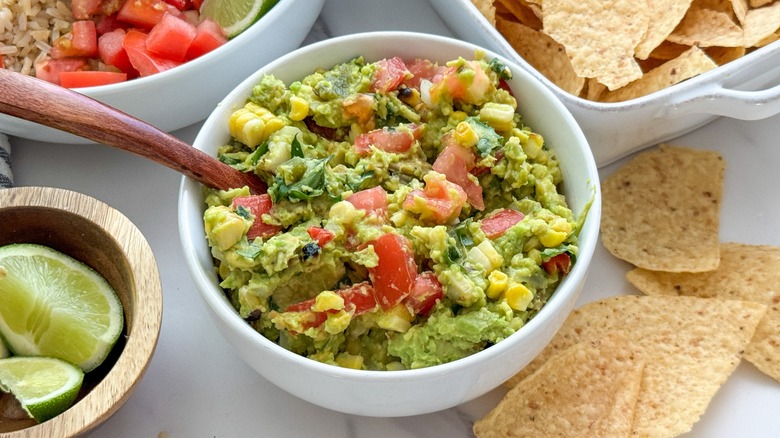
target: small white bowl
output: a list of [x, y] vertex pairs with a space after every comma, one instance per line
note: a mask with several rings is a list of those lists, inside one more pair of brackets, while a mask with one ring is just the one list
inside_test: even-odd
[[[471, 356], [445, 364], [426, 368], [393, 372], [352, 370], [324, 364], [296, 355], [262, 336], [242, 320], [219, 287], [209, 248], [206, 242], [202, 217], [205, 207], [201, 185], [187, 178], [182, 181], [179, 200], [180, 237], [188, 265], [219, 331], [242, 358], [260, 374], [283, 389], [312, 403], [334, 410], [353, 414], [375, 416], [404, 416], [422, 414], [452, 407], [477, 397], [495, 388], [527, 364], [548, 342], [569, 313], [579, 295], [597, 242], [600, 212], [599, 178], [594, 160], [584, 136], [573, 118], [552, 93], [521, 68], [486, 50], [489, 58], [498, 57], [512, 69], [514, 77], [508, 82], [519, 102], [519, 110], [526, 122], [545, 137], [547, 143], [558, 155], [564, 178], [563, 192], [575, 214], [591, 207], [580, 236], [580, 251], [576, 264], [546, 305], [528, 324], [507, 339]], [[229, 141], [228, 118], [232, 111], [241, 106], [264, 74], [271, 74], [288, 83], [302, 78], [319, 67], [327, 68], [362, 54], [368, 62], [397, 55], [409, 60], [420, 57], [443, 63], [461, 56], [471, 60], [478, 48], [471, 44], [439, 36], [402, 32], [378, 32], [351, 35], [324, 41], [298, 50], [269, 64], [243, 82], [227, 96], [207, 120], [194, 143], [197, 148], [215, 156], [217, 147]]]
[[[219, 101], [223, 97], [248, 75], [267, 63], [297, 48], [309, 33], [324, 4], [324, 0], [284, 0], [277, 4], [256, 23], [221, 47], [196, 59], [170, 70], [150, 76], [112, 85], [74, 89], [82, 93], [138, 118], [168, 133], [183, 128], [206, 118]], [[85, 144], [91, 141], [71, 134], [24, 120], [0, 114], [0, 133], [46, 142]]]

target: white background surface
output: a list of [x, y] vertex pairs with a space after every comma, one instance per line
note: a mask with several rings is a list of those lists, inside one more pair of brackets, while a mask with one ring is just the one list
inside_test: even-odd
[[[163, 325], [157, 349], [148, 371], [131, 398], [112, 418], [88, 435], [92, 437], [155, 437], [164, 432], [170, 437], [412, 437], [471, 437], [471, 422], [487, 413], [502, 398], [502, 388], [454, 409], [421, 416], [392, 419], [357, 417], [329, 411], [294, 398], [257, 375], [233, 353], [213, 327], [185, 265], [177, 236], [176, 207], [180, 176], [171, 170], [141, 158], [100, 145], [68, 145], [40, 143], [13, 138], [12, 142], [15, 183], [20, 186], [51, 186], [74, 190], [96, 197], [123, 212], [139, 227], [151, 244], [160, 269], [164, 291]], [[724, 118], [669, 143], [722, 152], [727, 164], [721, 220], [721, 240], [760, 244], [780, 245], [780, 144], [780, 116], [751, 123]], [[749, 363], [742, 363], [713, 400], [707, 411], [688, 437], [780, 437], [780, 384], [758, 372]], [[421, 0], [327, 0], [318, 29], [332, 36], [371, 30], [407, 30], [452, 35], [428, 4]], [[623, 280], [629, 265], [616, 260], [599, 246], [580, 303], [611, 295], [636, 292]], [[200, 123], [174, 133], [185, 141], [193, 142]], [[624, 160], [601, 169], [602, 179], [613, 172]], [[308, 41], [320, 38], [315, 33]]]

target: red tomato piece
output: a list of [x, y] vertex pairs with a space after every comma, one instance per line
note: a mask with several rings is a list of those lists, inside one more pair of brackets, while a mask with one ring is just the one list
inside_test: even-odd
[[203, 2], [203, 0], [192, 0], [192, 5], [194, 9], [199, 10]]
[[438, 224], [445, 224], [450, 222], [458, 216], [467, 201], [467, 195], [460, 186], [441, 177], [437, 178], [426, 177], [425, 180], [425, 188], [422, 190], [413, 190], [405, 199], [403, 205], [404, 209], [420, 215], [420, 219], [424, 221], [431, 221]]
[[149, 51], [165, 58], [177, 61], [184, 61], [185, 57], [190, 45], [196, 34], [196, 27], [183, 19], [166, 13], [158, 24], [155, 25], [149, 33], [146, 42], [146, 46]]
[[148, 51], [146, 44], [147, 35], [135, 29], [130, 29], [125, 36], [123, 42], [123, 46], [134, 69], [142, 76], [147, 76], [171, 69], [181, 64], [182, 62], [166, 59]]
[[369, 275], [376, 293], [376, 300], [383, 310], [389, 310], [403, 300], [410, 292], [417, 274], [417, 266], [413, 256], [410, 243], [404, 236], [393, 233], [387, 233], [368, 243], [373, 244], [374, 250], [378, 257], [377, 267], [369, 268]]
[[160, 21], [166, 12], [179, 16], [181, 13], [178, 9], [162, 0], [127, 0], [122, 5], [117, 14], [117, 18], [121, 21], [143, 29], [151, 29]]
[[[475, 208], [480, 211], [484, 209], [484, 203], [481, 186], [469, 178], [470, 171], [475, 167], [475, 158], [472, 152], [456, 144], [448, 144], [434, 162], [433, 169], [437, 172], [444, 174], [448, 180], [458, 185], [464, 190], [467, 195], [469, 203]], [[446, 139], [441, 140], [446, 143]]]
[[183, 11], [191, 8], [191, 4], [190, 4], [189, 0], [163, 0], [167, 3], [177, 8], [178, 10]]
[[419, 58], [406, 65], [407, 69], [412, 75], [411, 77], [407, 77], [403, 82], [403, 84], [410, 88], [419, 89], [422, 81], [426, 80], [432, 83], [438, 82], [441, 78], [443, 73], [447, 67], [439, 66], [426, 59], [419, 59]]
[[97, 36], [95, 24], [92, 20], [80, 20], [72, 23], [72, 31], [70, 35], [65, 35], [58, 38], [53, 42], [51, 53], [52, 58], [57, 59], [72, 57], [93, 57], [97, 56]]
[[66, 71], [60, 73], [60, 79], [62, 87], [73, 88], [78, 88], [105, 85], [127, 81], [127, 73], [108, 71]]
[[402, 301], [412, 315], [419, 315], [427, 316], [439, 300], [443, 299], [443, 287], [434, 273], [427, 270], [416, 277], [410, 294]]
[[409, 131], [401, 129], [393, 129], [385, 127], [357, 135], [354, 145], [357, 155], [364, 156], [371, 152], [371, 145], [382, 151], [393, 153], [402, 153], [408, 151], [412, 144], [420, 135], [421, 131], [420, 127], [414, 124], [408, 124]]
[[379, 186], [377, 186], [370, 189], [363, 190], [355, 193], [345, 199], [356, 207], [354, 208], [366, 210], [369, 213], [373, 213], [379, 216], [383, 216], [386, 214], [388, 206], [387, 194], [383, 188]]
[[72, 14], [74, 19], [79, 20], [83, 20], [91, 18], [95, 14], [99, 11], [100, 6], [102, 0], [72, 0], [71, 5]]
[[321, 247], [322, 247], [332, 240], [335, 236], [333, 233], [321, 227], [312, 226], [307, 229], [307, 234]]
[[68, 58], [64, 59], [49, 59], [36, 64], [35, 69], [36, 77], [58, 85], [60, 84], [60, 73], [68, 71], [75, 71], [84, 70], [87, 66], [86, 60], [82, 58]]
[[542, 266], [548, 274], [554, 275], [559, 273], [562, 275], [568, 274], [571, 268], [571, 256], [567, 253], [561, 253], [554, 256], [549, 259], [542, 262]]
[[382, 59], [376, 63], [377, 67], [374, 78], [371, 84], [371, 91], [386, 93], [397, 88], [410, 73], [401, 57], [394, 57], [389, 59]]
[[266, 194], [260, 195], [252, 195], [233, 198], [231, 208], [236, 209], [240, 206], [250, 211], [254, 217], [254, 221], [247, 233], [247, 239], [252, 240], [258, 237], [267, 238], [276, 234], [281, 231], [281, 227], [276, 225], [267, 224], [262, 221], [262, 215], [269, 212], [273, 205], [270, 196]]
[[[375, 298], [375, 289], [367, 282], [362, 282], [340, 290], [334, 291], [337, 295], [341, 296], [344, 301], [344, 310], [351, 313], [356, 316], [373, 311], [377, 308], [377, 302]], [[317, 298], [314, 297], [288, 306], [284, 311], [287, 312], [302, 312], [306, 321], [301, 325], [305, 328], [317, 327], [326, 321], [327, 317], [327, 313], [336, 313], [337, 309], [325, 312], [316, 312], [312, 310]]]
[[467, 61], [466, 64], [474, 73], [473, 75], [465, 75], [461, 74], [460, 69], [455, 67], [449, 67], [443, 75], [442, 79], [434, 84], [430, 91], [432, 102], [437, 103], [441, 96], [448, 95], [455, 100], [459, 100], [468, 103], [475, 103], [482, 99], [490, 88], [491, 83], [490, 79], [477, 61]]
[[117, 29], [126, 29], [130, 26], [126, 23], [122, 22], [117, 19], [117, 13], [107, 15], [101, 15], [96, 21], [96, 31], [98, 36], [101, 36], [107, 33], [109, 33]]
[[486, 218], [482, 219], [480, 227], [481, 229], [489, 239], [493, 239], [502, 235], [512, 226], [521, 221], [524, 217], [523, 213], [515, 210], [507, 209], [501, 209], [496, 213]]
[[115, 67], [128, 75], [128, 77], [134, 77], [138, 74], [132, 65], [126, 51], [123, 46], [123, 42], [126, 34], [123, 29], [119, 28], [101, 35], [98, 40], [98, 53], [103, 63]]
[[228, 41], [221, 27], [217, 23], [210, 19], [205, 19], [196, 26], [196, 34], [186, 54], [186, 59], [191, 60], [199, 57], [216, 49]]

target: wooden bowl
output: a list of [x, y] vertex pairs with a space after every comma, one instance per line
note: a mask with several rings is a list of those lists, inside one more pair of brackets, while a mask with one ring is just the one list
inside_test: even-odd
[[78, 435], [92, 429], [107, 419], [125, 403], [145, 372], [156, 346], [161, 325], [162, 309], [162, 290], [158, 269], [151, 249], [141, 232], [121, 213], [102, 202], [82, 194], [61, 189], [38, 187], [21, 187], [0, 190], [0, 245], [15, 243], [35, 243], [49, 246], [87, 264], [105, 277], [117, 293], [123, 305], [125, 320], [124, 332], [103, 364], [87, 374], [75, 403], [60, 415], [40, 424], [30, 420], [12, 396], [6, 393], [0, 399], [0, 433], [7, 432], [3, 437], [61, 437]]

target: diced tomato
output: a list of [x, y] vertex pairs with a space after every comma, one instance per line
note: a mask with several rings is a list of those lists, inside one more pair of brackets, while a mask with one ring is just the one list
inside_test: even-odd
[[97, 36], [95, 24], [92, 20], [80, 20], [72, 23], [72, 31], [70, 35], [64, 35], [56, 39], [53, 43], [51, 51], [52, 58], [59, 59], [70, 57], [93, 57], [97, 56]]
[[75, 88], [97, 86], [123, 82], [127, 80], [127, 74], [122, 72], [102, 71], [72, 71], [68, 72], [61, 72], [60, 75], [61, 86], [69, 88]]
[[567, 253], [561, 253], [554, 256], [549, 259], [542, 262], [542, 266], [548, 274], [554, 275], [559, 273], [562, 275], [568, 274], [571, 268], [571, 256]]
[[[469, 178], [470, 171], [474, 168], [475, 162], [475, 158], [473, 153], [460, 145], [452, 143], [446, 146], [434, 162], [433, 167], [434, 170], [445, 175], [449, 181], [459, 185], [463, 189], [467, 195], [469, 203], [478, 210], [484, 210], [484, 202], [482, 194], [482, 187], [477, 183]], [[446, 139], [441, 140], [446, 143]]]
[[386, 93], [397, 88], [410, 73], [401, 57], [394, 57], [389, 59], [384, 59], [377, 61], [375, 74], [370, 89], [374, 92], [378, 91], [384, 93]]
[[524, 217], [523, 213], [510, 209], [501, 209], [496, 213], [483, 219], [482, 219], [480, 227], [481, 229], [489, 239], [494, 239], [502, 235], [511, 227], [522, 220]]
[[194, 9], [199, 10], [203, 2], [203, 0], [191, 0], [192, 4]]
[[103, 63], [110, 65], [126, 73], [131, 78], [139, 75], [133, 67], [123, 46], [123, 42], [126, 32], [122, 29], [115, 29], [114, 31], [106, 33], [100, 36], [98, 40], [98, 53]]
[[370, 242], [378, 258], [377, 266], [369, 269], [369, 276], [375, 289], [377, 302], [383, 310], [388, 310], [402, 301], [410, 292], [417, 274], [417, 268], [409, 242], [404, 236], [389, 232]]
[[268, 213], [271, 209], [273, 205], [270, 196], [266, 194], [254, 195], [238, 197], [234, 198], [232, 202], [231, 207], [235, 209], [240, 206], [250, 211], [254, 217], [254, 221], [247, 233], [247, 239], [252, 240], [258, 237], [265, 238], [271, 237], [281, 231], [281, 227], [276, 225], [267, 224], [263, 222], [262, 215]]
[[419, 315], [427, 316], [439, 300], [443, 299], [443, 287], [434, 273], [427, 270], [416, 277], [410, 293], [403, 301], [404, 306], [405, 305], [412, 315]]
[[93, 15], [99, 11], [101, 2], [103, 0], [71, 0], [71, 8], [72, 14], [74, 19], [79, 20], [83, 20], [91, 18]]
[[462, 69], [454, 67], [448, 67], [441, 80], [437, 82], [431, 87], [430, 94], [432, 102], [436, 104], [443, 95], [448, 95], [454, 99], [467, 103], [476, 103], [482, 99], [489, 90], [491, 83], [490, 79], [480, 65], [478, 61], [467, 61], [466, 65], [473, 71], [472, 75], [463, 74]]
[[183, 19], [166, 13], [158, 24], [155, 25], [149, 33], [146, 42], [146, 46], [148, 50], [156, 54], [165, 58], [177, 61], [184, 61], [187, 52], [190, 45], [196, 34], [196, 27]]
[[167, 3], [177, 8], [178, 10], [183, 11], [189, 9], [191, 6], [189, 0], [163, 0]]
[[196, 34], [186, 54], [186, 59], [191, 60], [199, 57], [214, 50], [227, 42], [227, 39], [222, 29], [217, 23], [210, 19], [205, 19], [196, 26]]
[[419, 89], [422, 80], [426, 80], [432, 83], [438, 82], [441, 78], [443, 73], [446, 69], [446, 67], [438, 66], [431, 62], [430, 60], [418, 58], [406, 65], [407, 70], [413, 75], [404, 79], [403, 84], [410, 88]]
[[388, 205], [387, 194], [383, 188], [379, 186], [377, 186], [370, 189], [363, 190], [355, 193], [345, 199], [356, 207], [354, 208], [366, 210], [369, 213], [373, 213], [379, 216], [384, 216], [387, 212]]
[[425, 185], [424, 190], [414, 190], [408, 194], [402, 205], [405, 210], [419, 214], [422, 221], [431, 221], [437, 224], [446, 224], [457, 218], [467, 201], [467, 195], [459, 185], [449, 181], [441, 174], [430, 173], [424, 177]]
[[[375, 298], [375, 289], [367, 282], [362, 282], [346, 288], [335, 291], [337, 295], [341, 296], [344, 301], [344, 310], [351, 313], [356, 316], [370, 312], [377, 308], [377, 302]], [[321, 326], [327, 319], [327, 314], [337, 312], [338, 310], [319, 312], [313, 311], [312, 308], [316, 301], [316, 297], [288, 306], [284, 311], [287, 312], [300, 312], [303, 320], [301, 325], [305, 329]]]
[[332, 240], [335, 236], [332, 232], [320, 227], [310, 226], [307, 230], [308, 235], [321, 247], [322, 247]]
[[123, 42], [123, 46], [134, 69], [138, 71], [141, 76], [147, 76], [171, 69], [181, 64], [181, 62], [167, 59], [148, 51], [146, 44], [147, 35], [135, 29], [130, 29], [126, 34]]
[[166, 12], [179, 16], [181, 13], [178, 9], [162, 0], [126, 0], [117, 13], [117, 19], [143, 29], [150, 29], [160, 22]]
[[367, 155], [371, 150], [371, 145], [382, 151], [393, 153], [402, 153], [408, 151], [414, 141], [420, 136], [421, 132], [420, 127], [414, 124], [407, 124], [409, 130], [395, 129], [391, 129], [386, 127], [358, 135], [355, 140], [354, 146], [357, 154], [361, 156]]
[[112, 14], [110, 15], [101, 15], [99, 19], [96, 20], [96, 32], [99, 37], [105, 34], [113, 31], [117, 29], [126, 29], [131, 26], [126, 23], [122, 22], [117, 19], [117, 14]]
[[58, 85], [60, 84], [60, 75], [62, 72], [84, 70], [87, 66], [86, 60], [82, 58], [67, 58], [65, 59], [49, 59], [36, 64], [35, 69], [36, 77]]

